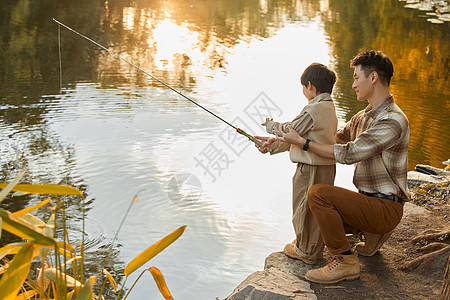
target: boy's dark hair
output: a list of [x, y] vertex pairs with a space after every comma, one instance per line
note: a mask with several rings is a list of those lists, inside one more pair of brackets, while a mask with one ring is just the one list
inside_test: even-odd
[[388, 56], [380, 51], [369, 50], [361, 53], [355, 56], [350, 62], [350, 67], [355, 67], [361, 64], [361, 69], [363, 70], [366, 77], [370, 75], [373, 71], [377, 72], [381, 82], [389, 86], [391, 78], [393, 75], [393, 65]]
[[318, 63], [313, 63], [306, 68], [301, 77], [300, 81], [303, 86], [307, 86], [309, 81], [313, 85], [314, 85], [318, 93], [331, 93], [334, 85], [336, 81], [336, 75], [334, 71], [322, 64]]

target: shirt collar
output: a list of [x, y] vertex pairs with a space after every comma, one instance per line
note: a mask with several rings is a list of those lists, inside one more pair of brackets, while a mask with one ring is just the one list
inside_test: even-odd
[[366, 115], [374, 119], [383, 111], [389, 106], [394, 103], [394, 99], [392, 95], [389, 96], [389, 97], [377, 106], [375, 108], [371, 108], [370, 105], [366, 107], [365, 112]]
[[312, 104], [317, 102], [326, 101], [332, 101], [331, 95], [328, 93], [322, 93], [318, 95], [317, 96], [310, 100], [309, 104]]

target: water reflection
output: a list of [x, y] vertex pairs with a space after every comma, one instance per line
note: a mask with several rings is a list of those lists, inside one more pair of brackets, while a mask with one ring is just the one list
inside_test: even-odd
[[[138, 194], [139, 198], [122, 230], [118, 246], [108, 263], [111, 272], [117, 272], [138, 253], [179, 226], [187, 224], [188, 228], [182, 237], [152, 263], [161, 270], [176, 298], [210, 299], [217, 296], [224, 297], [251, 272], [261, 269], [267, 253], [280, 250], [285, 242], [292, 239], [290, 220], [290, 183], [294, 168], [286, 156], [263, 157], [251, 146], [239, 155], [229, 151], [229, 144], [219, 138], [227, 126], [135, 69], [68, 31], [61, 31], [62, 44], [63, 90], [59, 86], [57, 30], [53, 17], [95, 40], [196, 100], [229, 121], [243, 122], [250, 133], [263, 134], [262, 128], [246, 113], [246, 109], [262, 92], [282, 109], [281, 120], [291, 120], [307, 102], [300, 93], [299, 77], [304, 68], [314, 61], [333, 65], [339, 76], [335, 94], [341, 125], [366, 104], [357, 102], [351, 89], [352, 75], [349, 60], [357, 53], [368, 48], [382, 49], [392, 57], [395, 67], [392, 90], [399, 104], [408, 116], [411, 124], [410, 170], [416, 163], [428, 163], [438, 166], [450, 156], [449, 125], [448, 55], [449, 51], [448, 29], [418, 18], [398, 2], [383, 0], [360, 1], [351, 5], [342, 0], [216, 1], [70, 1], [31, 2], [24, 1], [2, 3], [0, 14], [0, 76], [0, 148], [0, 158], [4, 180], [23, 168], [30, 169], [25, 182], [69, 184], [82, 189], [87, 197], [88, 264], [93, 272], [97, 271], [94, 262], [98, 257], [103, 258], [129, 200]], [[194, 160], [211, 142], [230, 158], [230, 166], [213, 182]], [[170, 198], [170, 183], [182, 172], [196, 176], [201, 184], [201, 195], [180, 204]], [[71, 236], [76, 240], [79, 236], [81, 204], [75, 199], [68, 199], [66, 205], [73, 223]], [[156, 287], [145, 281], [135, 287], [136, 295], [157, 295]], [[15, 202], [2, 203], [15, 211], [38, 200], [27, 196]], [[350, 185], [349, 173], [340, 169], [337, 185]]]
[[[357, 103], [351, 90], [352, 71], [349, 67], [349, 60], [360, 51], [373, 48], [380, 49], [389, 55], [394, 65], [394, 76], [391, 83], [391, 91], [394, 95], [396, 101], [409, 118], [411, 130], [409, 158], [409, 168], [413, 169], [416, 164], [429, 164], [442, 168], [442, 163], [450, 153], [450, 140], [447, 133], [450, 129], [450, 89], [448, 83], [450, 45], [448, 38], [449, 34], [448, 26], [431, 24], [424, 19], [418, 17], [415, 11], [402, 8], [403, 3], [394, 1], [360, 1], [351, 6], [347, 5], [345, 1], [339, 0], [329, 0], [331, 12], [325, 21], [325, 27], [332, 43], [333, 51], [336, 55], [336, 66], [339, 76], [336, 95], [339, 100], [339, 106], [346, 113], [341, 116], [347, 120], [366, 105], [362, 103]], [[360, 13], [369, 10], [370, 14]]]

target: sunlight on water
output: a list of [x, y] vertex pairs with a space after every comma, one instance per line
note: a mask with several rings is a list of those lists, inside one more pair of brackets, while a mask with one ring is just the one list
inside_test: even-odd
[[[414, 164], [433, 162], [436, 166], [448, 157], [448, 104], [447, 69], [442, 63], [448, 56], [447, 31], [415, 16], [415, 12], [394, 1], [380, 0], [347, 4], [345, 0], [241, 1], [202, 1], [146, 0], [106, 2], [101, 8], [94, 2], [87, 3], [82, 13], [76, 2], [61, 0], [63, 4], [52, 10], [37, 3], [32, 7], [38, 14], [30, 16], [29, 2], [9, 3], [0, 12], [4, 19], [5, 28], [0, 49], [6, 53], [0, 84], [1, 96], [0, 159], [5, 181], [18, 170], [29, 169], [27, 182], [71, 184], [86, 193], [87, 270], [94, 275], [99, 261], [106, 256], [120, 222], [136, 194], [139, 200], [132, 207], [108, 261], [109, 267], [118, 272], [139, 253], [180, 226], [188, 225], [183, 236], [150, 262], [161, 270], [175, 299], [205, 299], [224, 298], [252, 272], [263, 269], [265, 258], [272, 252], [279, 251], [294, 238], [291, 222], [291, 182], [295, 167], [287, 153], [272, 156], [259, 153], [252, 143], [226, 124], [131, 66], [70, 32], [62, 31], [62, 90], [59, 79], [56, 27], [42, 15], [51, 14], [64, 16], [65, 22], [166, 83], [230, 123], [253, 135], [267, 135], [261, 125], [266, 116], [282, 122], [292, 120], [307, 103], [300, 84], [300, 75], [312, 61], [332, 66], [339, 76], [334, 90], [340, 127], [366, 105], [357, 101], [351, 88], [352, 72], [348, 62], [358, 51], [376, 45], [389, 53], [394, 62], [396, 70], [391, 91], [410, 120], [411, 132], [409, 160]], [[81, 217], [79, 200], [69, 199], [70, 239], [77, 243], [80, 239]], [[132, 294], [137, 298], [160, 299], [156, 285], [146, 277], [136, 285]], [[352, 189], [353, 167], [338, 165], [335, 185]], [[30, 198], [27, 206], [38, 201]]]
[[[109, 230], [91, 241], [91, 233], [88, 229], [90, 252], [102, 243], [110, 242], [114, 231], [128, 204], [136, 193], [140, 200], [135, 205], [119, 236], [122, 260], [127, 262], [151, 244], [184, 223], [188, 225], [186, 232], [174, 247], [170, 247], [154, 262], [166, 275], [167, 282], [177, 282], [171, 290], [181, 295], [225, 296], [231, 288], [253, 271], [262, 268], [264, 259], [269, 253], [281, 250], [285, 243], [294, 239], [291, 224], [291, 179], [295, 167], [284, 154], [271, 157], [261, 155], [254, 146], [227, 126], [193, 104], [162, 87], [144, 88], [131, 86], [102, 89], [96, 84], [78, 83], [75, 89], [66, 91], [63, 98], [52, 103], [47, 118], [52, 121], [51, 129], [59, 134], [66, 143], [73, 145], [78, 172], [89, 187], [89, 194], [95, 198], [95, 205], [90, 208], [89, 216]], [[234, 45], [224, 58], [227, 62], [227, 76], [208, 77], [200, 74], [196, 87], [190, 94], [196, 95], [196, 100], [229, 121], [252, 133], [264, 135], [264, 129], [259, 125], [268, 113], [282, 122], [295, 117], [306, 103], [299, 81], [302, 70], [313, 61], [329, 64], [325, 38], [317, 22], [311, 22], [308, 26], [288, 25], [269, 39], [249, 39]], [[154, 40], [163, 42], [166, 35], [179, 35], [174, 43], [159, 47], [156, 61], [169, 62], [175, 53], [183, 53], [197, 42], [186, 27], [179, 26], [166, 19], [155, 27]], [[351, 170], [340, 168], [339, 184], [350, 187]], [[209, 154], [220, 158], [206, 169]], [[136, 293], [146, 293], [147, 285], [137, 284]], [[279, 111], [266, 110], [262, 102], [272, 106]], [[189, 185], [183, 178], [196, 178]], [[314, 44], [314, 48], [305, 45], [305, 39]], [[256, 107], [262, 115], [254, 114]], [[195, 269], [195, 275], [186, 277]], [[174, 67], [168, 64], [157, 67]]]
[[196, 66], [201, 66], [204, 58], [205, 54], [200, 51], [199, 36], [197, 32], [188, 29], [187, 24], [183, 23], [181, 26], [177, 24], [172, 20], [168, 18], [156, 25], [153, 31], [153, 37], [148, 40], [149, 45], [154, 44], [157, 49], [156, 53], [154, 54], [156, 67], [160, 69], [171, 69], [175, 67], [172, 62], [176, 55], [184, 55], [183, 58], [187, 62]]

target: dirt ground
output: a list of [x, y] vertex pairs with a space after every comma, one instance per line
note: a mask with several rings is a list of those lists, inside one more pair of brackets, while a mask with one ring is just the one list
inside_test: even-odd
[[[346, 281], [330, 285], [310, 284], [318, 299], [426, 299], [438, 299], [441, 289], [449, 252], [438, 259], [413, 270], [402, 270], [402, 266], [423, 255], [433, 251], [418, 250], [433, 241], [427, 242], [423, 241], [417, 242], [412, 242], [413, 238], [426, 231], [450, 229], [450, 183], [437, 189], [430, 186], [409, 187], [414, 192], [412, 204], [425, 208], [425, 212], [421, 209], [421, 213], [405, 213], [402, 220], [391, 236], [374, 256], [370, 257], [359, 256], [361, 264], [361, 276], [359, 280]], [[437, 242], [450, 245], [450, 235], [446, 234], [439, 237]], [[350, 242], [357, 242], [356, 238], [349, 237]]]

